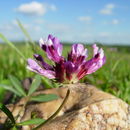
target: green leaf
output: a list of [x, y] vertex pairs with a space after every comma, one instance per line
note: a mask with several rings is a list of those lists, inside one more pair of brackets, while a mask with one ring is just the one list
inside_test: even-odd
[[6, 85], [9, 86], [10, 85], [10, 81], [7, 79], [3, 79], [2, 81], [1, 79], [0, 86], [0, 96], [1, 94], [0, 98], [0, 102], [3, 102], [5, 97], [3, 96], [5, 95], [7, 90], [2, 86], [1, 87], [1, 83], [2, 85]]
[[4, 84], [0, 84], [0, 88], [1, 87], [9, 91], [10, 91], [19, 96], [21, 96], [21, 94], [15, 90], [12, 86], [9, 86]]
[[14, 87], [17, 91], [18, 93], [24, 96], [26, 96], [26, 93], [23, 88], [19, 80], [15, 77], [11, 75], [9, 75], [9, 78]]
[[21, 122], [16, 125], [18, 125], [22, 126], [27, 125], [34, 125], [43, 123], [45, 120], [40, 118], [34, 118], [36, 119], [32, 119]]
[[39, 86], [41, 82], [41, 76], [40, 75], [36, 75], [32, 83], [28, 93], [29, 97], [34, 91], [35, 93], [35, 91]]
[[10, 85], [11, 84], [9, 79], [3, 79], [1, 82], [1, 84]]
[[48, 78], [42, 76], [42, 81], [43, 85], [47, 88], [53, 88], [53, 86], [50, 79], [46, 79]]
[[6, 90], [2, 87], [0, 85], [0, 102], [3, 102], [4, 100], [4, 96], [6, 92]]
[[31, 97], [32, 102], [33, 101], [42, 102], [46, 102], [58, 99], [59, 97], [57, 95], [53, 94], [42, 94], [35, 96]]
[[4, 104], [0, 103], [0, 109], [7, 115], [10, 120], [11, 120], [12, 124], [15, 124], [15, 120], [11, 112], [10, 111]]
[[2, 34], [0, 32], [0, 38], [11, 47], [24, 59], [26, 62], [26, 58], [25, 57], [17, 47], [11, 42]]
[[12, 129], [11, 127], [11, 130], [18, 130], [18, 129], [15, 125]]

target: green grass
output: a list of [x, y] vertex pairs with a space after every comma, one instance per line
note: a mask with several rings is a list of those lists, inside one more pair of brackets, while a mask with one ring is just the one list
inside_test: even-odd
[[[90, 75], [88, 75], [80, 81], [82, 82], [86, 82], [94, 85], [102, 89], [102, 90], [113, 94], [120, 98], [121, 98], [125, 101], [130, 104], [130, 47], [124, 46], [120, 47], [122, 46], [115, 47], [117, 48], [117, 51], [112, 51], [111, 52], [110, 47], [103, 46], [102, 48], [105, 50], [105, 54], [107, 59], [106, 63], [101, 69], [94, 73]], [[16, 51], [6, 44], [0, 44], [0, 82], [2, 82], [7, 79], [8, 79], [8, 75], [12, 74], [13, 75], [17, 77], [18, 79], [22, 80], [27, 77], [32, 77], [35, 75], [34, 73], [27, 70], [26, 67], [26, 63], [24, 59], [19, 55], [18, 55]], [[29, 45], [27, 44], [16, 44], [16, 46], [22, 53], [26, 58], [29, 58], [33, 56], [33, 52]], [[36, 49], [38, 54], [42, 54], [45, 59], [46, 59], [46, 57], [42, 50], [36, 44]], [[66, 56], [69, 51], [70, 47], [69, 45], [65, 45], [64, 48], [63, 55], [65, 55]], [[91, 56], [91, 50], [88, 46], [90, 54]], [[2, 99], [3, 95], [0, 95], [0, 99]], [[0, 92], [4, 93], [3, 92], [3, 89], [1, 89]]]

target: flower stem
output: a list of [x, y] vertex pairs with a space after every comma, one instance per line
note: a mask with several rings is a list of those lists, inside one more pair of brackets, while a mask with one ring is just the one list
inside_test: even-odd
[[66, 96], [63, 101], [62, 103], [55, 113], [51, 116], [44, 122], [38, 126], [31, 130], [37, 130], [38, 129], [47, 123], [55, 117], [60, 111], [68, 99], [70, 92], [70, 90], [68, 88]]

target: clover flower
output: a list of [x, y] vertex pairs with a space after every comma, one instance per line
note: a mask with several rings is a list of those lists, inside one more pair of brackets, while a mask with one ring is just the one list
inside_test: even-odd
[[35, 54], [34, 55], [35, 60], [31, 59], [28, 59], [28, 63], [27, 68], [32, 71], [44, 76], [50, 79], [55, 79], [60, 82], [69, 83], [75, 83], [85, 76], [94, 72], [100, 68], [102, 67], [106, 60], [105, 55], [104, 57], [104, 52], [102, 48], [99, 49], [95, 44], [92, 46], [93, 50], [93, 56], [90, 60], [86, 60], [87, 56], [88, 58], [87, 49], [81, 44], [73, 44], [70, 52], [67, 58], [64, 58], [62, 55], [62, 45], [59, 40], [58, 38], [54, 37], [51, 35], [49, 35], [47, 40], [40, 39], [39, 44], [40, 42], [40, 46], [47, 55], [47, 57], [55, 63], [56, 64], [52, 66], [46, 63], [42, 57], [41, 55]]

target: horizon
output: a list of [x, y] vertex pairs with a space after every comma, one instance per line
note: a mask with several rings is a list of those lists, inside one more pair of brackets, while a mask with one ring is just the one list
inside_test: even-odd
[[[81, 44], [87, 45], [91, 45], [95, 43], [98, 45], [109, 46], [125, 46], [130, 47], [130, 44], [124, 43], [109, 43], [105, 42], [107, 43], [97, 42], [99, 41], [93, 42], [73, 42], [65, 41], [61, 41], [62, 44], [69, 45], [80, 43]], [[26, 44], [25, 40], [18, 40], [20, 41], [13, 40], [15, 41], [11, 40], [12, 43], [17, 44]], [[7, 44], [5, 42], [1, 41], [0, 40], [0, 44]], [[38, 44], [39, 44], [39, 42], [34, 40], [35, 43]], [[26, 39], [26, 41], [27, 41], [27, 40]]]

